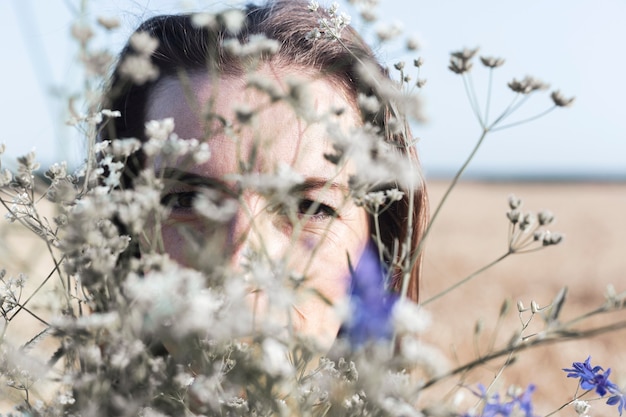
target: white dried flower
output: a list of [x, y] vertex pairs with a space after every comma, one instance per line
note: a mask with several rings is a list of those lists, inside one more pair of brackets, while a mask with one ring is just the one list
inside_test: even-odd
[[175, 126], [174, 119], [170, 117], [158, 120], [151, 120], [145, 123], [145, 133], [146, 137], [150, 139], [154, 139], [160, 141], [164, 141], [170, 137], [174, 130]]
[[275, 377], [282, 376], [288, 376], [293, 374], [294, 370], [288, 359], [289, 355], [289, 351], [285, 345], [272, 338], [267, 338], [262, 342], [263, 358], [263, 365], [266, 371], [271, 375]]
[[410, 51], [415, 51], [421, 49], [421, 44], [419, 40], [416, 36], [411, 36], [407, 39], [406, 44], [406, 48]]
[[314, 41], [320, 39], [322, 36], [322, 34], [319, 28], [315, 28], [305, 34], [305, 40], [310, 41]]
[[60, 393], [57, 398], [57, 402], [62, 405], [69, 405], [74, 404], [75, 400], [71, 393], [67, 392], [69, 393]]
[[483, 65], [489, 68], [496, 68], [503, 65], [505, 62], [505, 60], [501, 58], [493, 57], [480, 57], [480, 59]]
[[193, 151], [192, 157], [195, 163], [201, 164], [210, 160], [211, 156], [211, 152], [208, 143], [204, 142], [198, 144]]
[[371, 192], [366, 194], [363, 198], [363, 202], [369, 206], [375, 209], [381, 206], [385, 203], [386, 199], [385, 192], [381, 191]]
[[159, 75], [159, 71], [157, 67], [153, 65], [149, 57], [142, 55], [127, 55], [119, 67], [120, 74], [124, 77], [128, 78], [138, 85], [142, 85], [149, 81], [152, 81], [157, 79]]
[[215, 28], [217, 25], [217, 20], [214, 14], [203, 12], [198, 13], [194, 13], [191, 17], [191, 21], [192, 25], [198, 28]]
[[522, 203], [522, 200], [514, 195], [512, 193], [510, 196], [509, 194], [508, 200], [509, 206], [511, 210], [514, 210], [520, 207]]
[[236, 9], [232, 9], [224, 12], [219, 15], [229, 33], [235, 35], [240, 32], [245, 22], [246, 17], [242, 11]]
[[199, 194], [193, 201], [193, 207], [198, 213], [208, 220], [213, 222], [224, 223], [232, 219], [239, 209], [239, 205], [237, 201], [232, 199], [224, 199], [223, 195], [217, 191], [208, 189]]
[[383, 24], [379, 25], [376, 29], [376, 35], [379, 41], [383, 42], [391, 40], [402, 34], [403, 28], [401, 22], [394, 22], [390, 24]]
[[537, 302], [533, 300], [531, 300], [531, 303], [530, 308], [532, 313], [535, 314], [539, 312], [540, 310], [539, 306]]
[[337, 2], [333, 2], [329, 8], [328, 9], [328, 14], [332, 16], [336, 14], [339, 8], [339, 4]]
[[8, 169], [4, 169], [4, 171], [0, 171], [0, 187], [2, 187], [6, 186], [10, 184], [13, 178], [12, 173]]
[[520, 81], [514, 78], [511, 82], [508, 83], [509, 88], [515, 92], [526, 95], [538, 90], [544, 90], [549, 88], [549, 85], [545, 83], [540, 80], [530, 76], [526, 76]]
[[417, 304], [411, 301], [405, 299], [397, 302], [393, 307], [392, 320], [395, 332], [399, 334], [415, 334], [422, 333], [429, 328], [432, 320], [429, 314]]
[[320, 6], [317, 0], [311, 0], [308, 5], [307, 7], [309, 11], [314, 12], [316, 12], [319, 8]]
[[561, 234], [553, 232], [548, 231], [547, 230], [542, 238], [542, 242], [543, 246], [549, 246], [558, 244], [563, 240], [563, 236]]
[[142, 145], [141, 141], [135, 138], [128, 138], [122, 139], [114, 140], [111, 145], [111, 153], [115, 156], [119, 158], [123, 158], [129, 156], [140, 149]]
[[278, 50], [280, 46], [276, 40], [268, 39], [264, 34], [254, 34], [249, 37], [248, 42], [242, 44], [237, 38], [226, 39], [223, 43], [224, 49], [233, 55], [241, 57], [258, 57], [275, 54]]
[[108, 30], [112, 30], [118, 28], [120, 25], [120, 21], [117, 17], [107, 16], [99, 16], [97, 19], [97, 23], [104, 28]]
[[523, 217], [519, 225], [520, 230], [524, 231], [528, 229], [534, 224], [535, 220], [535, 216], [531, 213], [526, 213]]
[[591, 407], [591, 405], [586, 401], [580, 400], [577, 400], [573, 401], [572, 405], [576, 413], [581, 417], [587, 415]]
[[129, 42], [134, 51], [138, 54], [146, 57], [152, 54], [157, 49], [159, 45], [159, 41], [146, 32], [138, 32], [133, 34], [130, 38]]
[[521, 217], [521, 213], [519, 210], [515, 209], [513, 209], [506, 213], [506, 215], [509, 220], [512, 224], [514, 224], [518, 223]]
[[403, 192], [396, 188], [386, 190], [386, 196], [389, 200], [393, 202], [396, 201], [401, 201], [404, 196], [404, 192]]
[[542, 226], [547, 225], [553, 222], [554, 218], [554, 214], [551, 211], [547, 210], [543, 210], [538, 213], [538, 220], [540, 225]]
[[367, 113], [375, 113], [379, 112], [381, 107], [380, 103], [377, 98], [373, 95], [368, 96], [362, 93], [359, 93], [357, 99], [357, 104], [361, 110]]

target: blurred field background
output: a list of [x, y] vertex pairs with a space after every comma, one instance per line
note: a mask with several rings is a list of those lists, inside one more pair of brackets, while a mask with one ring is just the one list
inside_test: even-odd
[[[477, 357], [473, 333], [477, 320], [483, 320], [483, 329], [478, 344], [484, 354], [494, 329], [503, 299], [511, 299], [511, 308], [500, 330], [498, 340], [502, 346], [520, 326], [516, 305], [520, 299], [527, 308], [534, 299], [540, 307], [548, 305], [562, 287], [569, 287], [568, 298], [561, 314], [563, 319], [571, 319], [600, 306], [603, 302], [607, 285], [612, 284], [618, 293], [626, 290], [626, 182], [472, 182], [462, 182], [451, 196], [433, 229], [427, 244], [421, 298], [425, 300], [503, 254], [507, 249], [507, 196], [512, 193], [523, 199], [523, 211], [552, 210], [557, 219], [550, 229], [565, 234], [565, 239], [561, 244], [533, 253], [512, 256], [458, 289], [426, 307], [432, 313], [433, 325], [427, 337], [444, 350], [455, 365], [454, 354], [461, 364]], [[583, 361], [591, 354], [592, 364], [612, 368], [612, 381], [623, 387], [626, 383], [626, 333], [621, 331], [592, 339], [571, 341], [520, 353], [516, 363], [504, 371], [497, 384], [505, 389], [510, 383], [525, 387], [531, 383], [538, 385], [534, 395], [537, 414], [545, 415], [572, 398], [576, 388], [575, 379], [567, 379], [561, 368], [570, 367], [573, 361]], [[467, 384], [490, 384], [501, 360], [468, 376]], [[429, 183], [431, 205], [439, 201], [448, 182]], [[626, 318], [626, 312], [622, 312], [592, 320], [593, 324], [600, 325]], [[541, 330], [543, 322], [536, 316], [536, 326], [530, 328]], [[570, 408], [559, 415], [577, 415]], [[605, 415], [592, 408], [591, 415]], [[617, 415], [617, 410], [610, 410], [610, 415]]]
[[[520, 326], [515, 304], [520, 299], [527, 307], [533, 299], [541, 306], [546, 306], [563, 286], [569, 287], [568, 298], [562, 313], [564, 319], [572, 318], [601, 305], [607, 284], [613, 284], [618, 293], [626, 289], [626, 182], [493, 182], [464, 181], [452, 194], [432, 232], [427, 245], [421, 297], [425, 300], [504, 253], [507, 247], [507, 196], [512, 193], [523, 199], [523, 210], [551, 209], [557, 216], [551, 229], [565, 234], [564, 243], [532, 254], [516, 255], [505, 260], [464, 286], [427, 306], [434, 323], [424, 339], [435, 344], [447, 355], [451, 366], [477, 358], [475, 346], [484, 354], [494, 329], [502, 301], [509, 298], [511, 308], [499, 331], [496, 346], [504, 344]], [[524, 387], [531, 383], [538, 385], [534, 395], [537, 414], [544, 415], [569, 400], [576, 390], [576, 381], [566, 378], [561, 369], [592, 355], [592, 363], [613, 368], [612, 380], [622, 386], [626, 385], [626, 352], [624, 348], [625, 331], [591, 339], [571, 341], [527, 351], [519, 355], [517, 361], [503, 372], [496, 384], [504, 389], [514, 383]], [[7, 268], [7, 277], [26, 270], [30, 277], [25, 296], [50, 272], [51, 266], [45, 245], [16, 225], [1, 223], [0, 266]], [[21, 312], [19, 321], [10, 323], [7, 335], [16, 343], [24, 343], [44, 327], [34, 319]], [[478, 369], [467, 377], [466, 384], [472, 386], [477, 383], [490, 384], [502, 360]], [[431, 204], [438, 202], [448, 181], [434, 181], [429, 184]], [[626, 318], [626, 312], [593, 320], [593, 324], [599, 325]], [[42, 312], [52, 297], [43, 296], [30, 307]], [[474, 329], [478, 319], [483, 322], [483, 331], [475, 342]], [[446, 395], [452, 384], [443, 384], [435, 389], [438, 395]], [[45, 343], [37, 348], [47, 356], [54, 348], [52, 344]], [[534, 329], [541, 329], [541, 320], [536, 317]], [[559, 415], [576, 415], [570, 408]], [[467, 393], [466, 400], [474, 401], [468, 390], [460, 390]], [[39, 384], [36, 389], [45, 391], [47, 386]], [[0, 397], [9, 395], [10, 391], [0, 391]], [[617, 415], [617, 410], [610, 410], [611, 415]], [[57, 276], [50, 282], [58, 282]]]

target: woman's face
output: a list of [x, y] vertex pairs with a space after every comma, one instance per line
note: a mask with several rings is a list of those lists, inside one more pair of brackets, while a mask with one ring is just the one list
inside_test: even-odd
[[[204, 218], [191, 209], [191, 200], [198, 187], [198, 179], [226, 199], [232, 193], [236, 202], [233, 216], [220, 227], [224, 252], [233, 268], [240, 269], [250, 251], [265, 253], [272, 259], [284, 261], [289, 269], [305, 277], [304, 283], [291, 307], [291, 318], [294, 329], [301, 334], [315, 337], [322, 346], [328, 348], [336, 337], [340, 324], [336, 309], [327, 303], [337, 304], [346, 300], [349, 282], [348, 258], [355, 265], [369, 240], [368, 216], [363, 208], [355, 206], [348, 196], [348, 181], [351, 171], [349, 162], [341, 167], [326, 161], [324, 153], [333, 153], [326, 122], [308, 122], [297, 116], [292, 106], [282, 101], [272, 102], [266, 94], [245, 86], [243, 79], [225, 77], [215, 81], [203, 73], [190, 76], [188, 85], [173, 77], [162, 80], [153, 91], [148, 102], [146, 120], [153, 120], [174, 117], [175, 133], [182, 138], [195, 138], [208, 142], [211, 154], [209, 161], [196, 164], [180, 161], [173, 166], [157, 163], [156, 170], [165, 174], [175, 169], [193, 181], [166, 178], [165, 199], [172, 208], [169, 217], [161, 229], [165, 251], [181, 264], [193, 266], [194, 260], [190, 258], [185, 230], [209, 234], [216, 233], [214, 227], [209, 231]], [[337, 86], [325, 80], [303, 76], [304, 71], [271, 69], [266, 65], [258, 74], [287, 92], [287, 79], [297, 79], [306, 84], [311, 109], [314, 114], [336, 123], [336, 128], [346, 131], [359, 123], [359, 116]], [[241, 173], [242, 162], [248, 164], [252, 177], [276, 173], [279, 166], [288, 166], [303, 179], [298, 188], [297, 199], [290, 210], [278, 208], [272, 199], [253, 189], [236, 192], [237, 183], [232, 176]], [[207, 110], [224, 117], [233, 128], [226, 131], [214, 117], [211, 122], [204, 122]], [[246, 124], [237, 119], [236, 109], [255, 109], [255, 116]], [[257, 294], [254, 306], [262, 306], [264, 297]], [[328, 300], [315, 294], [316, 290]], [[339, 116], [337, 109], [344, 110]]]

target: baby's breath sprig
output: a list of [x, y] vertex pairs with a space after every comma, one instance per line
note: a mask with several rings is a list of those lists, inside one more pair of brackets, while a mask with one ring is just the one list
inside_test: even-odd
[[[509, 88], [516, 93], [510, 104], [506, 107], [494, 121], [490, 122], [489, 119], [494, 69], [501, 67], [504, 63], [504, 59], [492, 57], [481, 57], [482, 64], [489, 69], [489, 81], [487, 91], [487, 97], [484, 114], [481, 110], [470, 72], [473, 66], [472, 60], [478, 52], [478, 48], [470, 49], [465, 49], [451, 53], [449, 69], [453, 72], [462, 76], [465, 89], [471, 107], [480, 125], [482, 131], [474, 147], [456, 173], [433, 212], [431, 219], [415, 252], [414, 256], [415, 260], [420, 254], [434, 223], [437, 219], [442, 208], [451, 193], [482, 145], [489, 133], [508, 128], [532, 121], [544, 116], [558, 107], [567, 107], [573, 103], [574, 98], [566, 99], [558, 90], [552, 93], [551, 97], [554, 104], [546, 110], [534, 116], [505, 125], [500, 124], [522, 106], [531, 94], [537, 91], [546, 90], [549, 86], [536, 78], [526, 76], [521, 81], [514, 79], [508, 83]], [[535, 240], [547, 246], [559, 243], [562, 239], [561, 235], [546, 232], [533, 236]], [[512, 249], [519, 250], [520, 248], [516, 246]], [[518, 216], [514, 212], [512, 216]], [[520, 241], [514, 244], [519, 245]], [[531, 220], [530, 216], [527, 220]], [[517, 239], [517, 235], [513, 236]]]
[[522, 213], [520, 209], [522, 204], [522, 200], [512, 194], [508, 199], [509, 208], [510, 210], [505, 214], [509, 221], [509, 229], [508, 248], [506, 252], [498, 257], [493, 261], [487, 264], [439, 293], [421, 303], [425, 305], [430, 303], [442, 297], [451, 291], [468, 282], [480, 274], [512, 255], [533, 252], [551, 246], [559, 244], [564, 239], [561, 234], [548, 231], [543, 228], [554, 221], [554, 215], [549, 211], [545, 210], [540, 212], [536, 215], [533, 213]]

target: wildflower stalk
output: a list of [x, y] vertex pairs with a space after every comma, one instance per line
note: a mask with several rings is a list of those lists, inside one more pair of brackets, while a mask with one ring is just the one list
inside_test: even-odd
[[534, 116], [515, 122], [502, 126], [492, 128], [492, 131], [498, 131], [517, 126], [526, 123], [531, 122], [544, 116], [548, 114], [558, 107], [559, 106], [553, 105], [555, 106], [552, 106], [546, 110]]
[[473, 159], [489, 132], [489, 128], [484, 128], [482, 133], [473, 149], [453, 178], [450, 184], [447, 188], [443, 196], [439, 202], [428, 224], [416, 249], [411, 260], [411, 266], [413, 266], [421, 253], [432, 228], [449, 196], [470, 163]]
[[446, 373], [435, 377], [427, 381], [422, 385], [422, 389], [425, 389], [436, 384], [441, 381], [451, 377], [468, 371], [478, 366], [485, 364], [514, 352], [520, 352], [532, 348], [540, 346], [563, 342], [567, 340], [576, 339], [581, 339], [595, 337], [602, 334], [618, 331], [626, 328], [626, 320], [607, 325], [584, 330], [568, 329], [569, 325], [575, 321], [566, 323], [558, 329], [545, 334], [545, 337], [536, 337], [532, 339], [526, 338], [513, 347], [509, 345], [501, 349], [475, 359], [465, 364], [453, 369]]
[[505, 253], [493, 261], [480, 268], [476, 271], [467, 276], [439, 293], [426, 300], [421, 303], [422, 305], [426, 305], [444, 296], [477, 276], [492, 267], [506, 258], [515, 252], [510, 250]]

